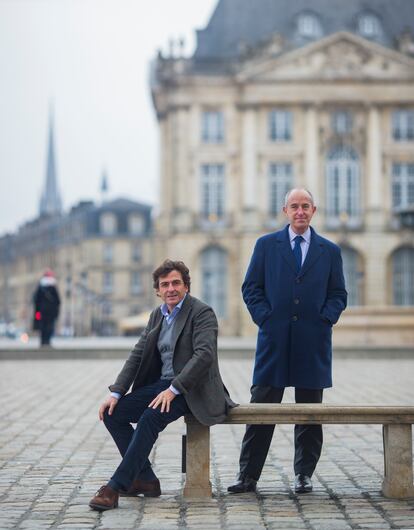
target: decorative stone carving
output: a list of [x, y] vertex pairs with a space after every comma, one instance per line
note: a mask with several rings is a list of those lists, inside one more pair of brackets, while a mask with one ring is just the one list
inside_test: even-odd
[[342, 145], [346, 145], [354, 148], [360, 154], [365, 154], [366, 148], [366, 123], [367, 117], [366, 112], [362, 106], [349, 108], [353, 115], [353, 120], [354, 124], [350, 132], [343, 134], [338, 134], [333, 131], [331, 123], [331, 115], [337, 108], [333, 106], [327, 106], [320, 109], [319, 124], [319, 154], [324, 157], [332, 148]]
[[398, 41], [399, 48], [401, 52], [411, 56], [413, 57], [414, 55], [414, 39], [412, 31], [411, 31], [408, 27], [401, 35]]
[[275, 33], [267, 39], [263, 40], [258, 44], [254, 46], [249, 45], [247, 42], [243, 41], [239, 42], [238, 48], [241, 60], [246, 61], [257, 58], [262, 59], [279, 55], [285, 46], [285, 39], [281, 34]]
[[239, 75], [239, 79], [252, 79], [266, 82], [286, 80], [341, 80], [354, 79], [365, 80], [372, 79], [379, 80], [414, 79], [414, 60], [398, 52], [390, 50], [345, 32], [341, 32], [299, 49], [285, 53], [269, 60], [265, 60], [268, 56], [263, 52], [259, 58], [256, 54], [254, 61], [250, 61], [248, 67], [245, 63]]

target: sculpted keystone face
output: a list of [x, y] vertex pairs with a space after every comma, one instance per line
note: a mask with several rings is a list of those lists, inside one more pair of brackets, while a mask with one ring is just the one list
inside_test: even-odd
[[181, 272], [174, 270], [168, 274], [159, 278], [158, 288], [156, 292], [167, 306], [170, 312], [183, 298], [188, 291], [188, 287], [184, 283]]
[[291, 227], [296, 234], [303, 234], [307, 229], [316, 210], [316, 208], [313, 204], [312, 199], [306, 191], [298, 189], [299, 190], [293, 190], [288, 199], [287, 204], [283, 209]]

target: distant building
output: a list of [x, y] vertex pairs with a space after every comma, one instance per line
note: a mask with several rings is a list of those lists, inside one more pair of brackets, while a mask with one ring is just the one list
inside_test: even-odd
[[[52, 124], [49, 134], [48, 158], [44, 191], [41, 198], [38, 218], [21, 226], [16, 234], [9, 234], [0, 238], [0, 321], [13, 322], [20, 327], [30, 329], [32, 318], [32, 295], [39, 279], [46, 267], [51, 267], [56, 274], [62, 302], [58, 332], [79, 335], [117, 333], [120, 319], [147, 310], [152, 305], [153, 297], [151, 273], [153, 269], [151, 206], [126, 199], [107, 200], [98, 206], [89, 200], [81, 202], [67, 213], [63, 213], [58, 189], [53, 141]], [[107, 178], [105, 173], [105, 185], [107, 188]]]
[[80, 335], [117, 333], [119, 321], [124, 317], [146, 310], [151, 306], [153, 294], [151, 276], [153, 262], [151, 239], [151, 210], [149, 206], [125, 199], [116, 199], [99, 207], [88, 201], [73, 207], [67, 215], [43, 216], [23, 225], [16, 234], [0, 238], [0, 320], [12, 321], [20, 326], [29, 327], [32, 319], [31, 296], [43, 270], [50, 266], [55, 272], [58, 280], [62, 303], [59, 332]]
[[284, 195], [291, 186], [304, 186], [313, 191], [319, 210], [313, 221], [316, 229], [341, 245], [350, 305], [340, 328], [349, 331], [337, 335], [344, 344], [394, 342], [398, 344], [414, 343], [414, 4], [411, 0], [302, 0], [220, 0], [206, 28], [197, 32], [197, 49], [191, 58], [158, 55], [152, 66], [151, 89], [160, 131], [161, 202], [156, 228], [157, 240], [156, 261], [164, 254], [184, 259], [192, 271], [194, 293], [213, 305], [219, 315], [221, 332], [226, 335], [252, 335], [255, 330], [241, 300], [240, 288], [256, 237], [284, 226], [285, 221], [281, 213]]

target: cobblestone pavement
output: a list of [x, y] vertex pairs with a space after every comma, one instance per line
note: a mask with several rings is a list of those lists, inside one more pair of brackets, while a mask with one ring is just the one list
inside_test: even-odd
[[[161, 480], [163, 495], [158, 499], [121, 498], [119, 509], [100, 514], [89, 509], [88, 503], [92, 495], [110, 476], [120, 460], [115, 446], [97, 416], [98, 406], [122, 364], [119, 360], [4, 361], [0, 363], [1, 406], [0, 425], [0, 529], [136, 529], [159, 530], [186, 529], [190, 530], [307, 529], [312, 530], [414, 528], [414, 501], [385, 500], [380, 494], [383, 466], [381, 426], [325, 426], [323, 453], [314, 477], [314, 493], [300, 496], [294, 494], [292, 488], [293, 426], [277, 426], [270, 453], [256, 494], [228, 495], [226, 489], [235, 477], [244, 426], [215, 426], [212, 430], [212, 479], [214, 499], [186, 501], [182, 498], [183, 477], [180, 465], [183, 424], [181, 420], [171, 425], [161, 434], [152, 456], [155, 470]], [[414, 360], [368, 360], [340, 359], [335, 362], [334, 388], [325, 392], [325, 402], [345, 404], [412, 404], [414, 400]], [[224, 379], [235, 400], [248, 402], [252, 363], [247, 360], [225, 360], [221, 364]], [[285, 401], [292, 401], [292, 392], [287, 391]]]

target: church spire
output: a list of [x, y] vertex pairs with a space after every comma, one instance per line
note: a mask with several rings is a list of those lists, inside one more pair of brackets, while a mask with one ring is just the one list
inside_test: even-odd
[[106, 169], [103, 169], [102, 175], [101, 178], [100, 190], [101, 194], [101, 200], [102, 204], [106, 202], [108, 197], [109, 189], [108, 175]]
[[53, 215], [61, 212], [62, 208], [62, 203], [58, 188], [57, 181], [56, 166], [54, 144], [53, 117], [52, 111], [50, 114], [47, 163], [46, 180], [44, 189], [40, 203], [40, 215]]

